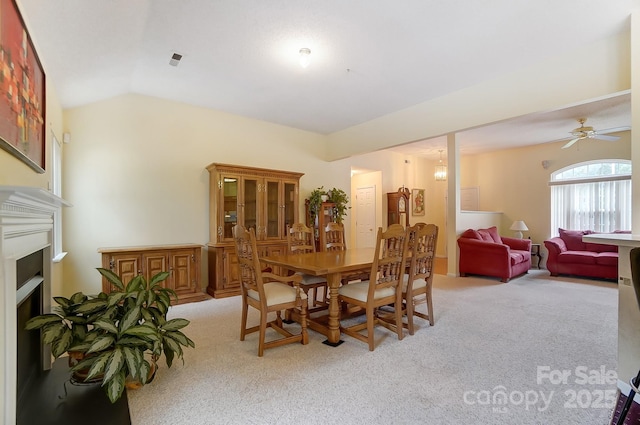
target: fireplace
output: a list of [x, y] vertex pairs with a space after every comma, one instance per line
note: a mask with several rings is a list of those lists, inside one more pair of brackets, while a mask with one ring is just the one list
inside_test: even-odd
[[17, 279], [17, 293], [16, 297], [17, 305], [16, 325], [17, 347], [16, 393], [17, 401], [17, 413], [19, 418], [22, 409], [27, 408], [29, 393], [45, 367], [49, 366], [48, 362], [45, 366], [44, 348], [41, 341], [40, 332], [25, 330], [26, 322], [31, 318], [43, 313], [43, 285], [44, 281], [43, 272], [44, 267], [43, 250], [40, 250], [18, 260], [16, 269]]
[[3, 412], [2, 423], [15, 424], [18, 401], [28, 390], [29, 383], [42, 371], [51, 367], [51, 356], [49, 351], [40, 344], [38, 332], [22, 332], [22, 323], [31, 316], [50, 311], [53, 226], [53, 214], [68, 203], [45, 190], [31, 187], [0, 186], [0, 310], [0, 329], [5, 337], [0, 340], [0, 383], [3, 393], [0, 399], [0, 412]]

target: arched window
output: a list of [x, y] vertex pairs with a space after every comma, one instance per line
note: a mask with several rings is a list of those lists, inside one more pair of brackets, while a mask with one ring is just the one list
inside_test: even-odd
[[552, 173], [550, 182], [551, 190], [551, 234], [556, 236], [559, 228], [577, 230], [591, 230], [595, 232], [611, 232], [615, 230], [631, 230], [631, 176], [632, 168], [631, 161], [627, 160], [612, 159], [592, 161], [575, 164]]

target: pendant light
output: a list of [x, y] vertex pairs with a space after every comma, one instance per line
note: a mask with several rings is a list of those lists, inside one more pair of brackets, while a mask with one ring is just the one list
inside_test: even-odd
[[435, 171], [435, 180], [438, 181], [446, 181], [447, 175], [447, 169], [446, 165], [443, 164], [442, 159], [442, 150], [439, 150], [440, 157], [439, 158], [439, 162], [437, 166], [436, 164]]

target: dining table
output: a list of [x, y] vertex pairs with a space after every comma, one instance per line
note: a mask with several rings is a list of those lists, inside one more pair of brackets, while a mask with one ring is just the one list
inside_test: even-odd
[[370, 268], [374, 258], [375, 248], [358, 248], [339, 251], [326, 251], [298, 254], [269, 255], [261, 258], [262, 262], [285, 269], [316, 276], [326, 276], [329, 294], [328, 314], [314, 318], [308, 317], [308, 327], [323, 334], [328, 338], [323, 343], [332, 346], [338, 346], [343, 342], [340, 338], [340, 307], [338, 297], [338, 291], [343, 275], [352, 272]]

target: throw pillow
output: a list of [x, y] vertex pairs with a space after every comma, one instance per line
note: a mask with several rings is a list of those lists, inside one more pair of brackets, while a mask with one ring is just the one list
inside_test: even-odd
[[492, 226], [492, 227], [485, 229], [478, 229], [478, 233], [482, 236], [483, 240], [490, 241], [488, 242], [502, 243], [502, 241], [501, 237], [500, 237], [496, 226]]
[[560, 238], [564, 241], [566, 246], [568, 250], [573, 251], [582, 251], [586, 250], [586, 245], [582, 240], [582, 236], [592, 232], [588, 230], [567, 230], [559, 228], [559, 232]]

